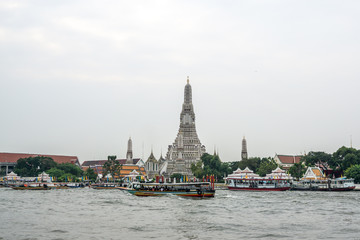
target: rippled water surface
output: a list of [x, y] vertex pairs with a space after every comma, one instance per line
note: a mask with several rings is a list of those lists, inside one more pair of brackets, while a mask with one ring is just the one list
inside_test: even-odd
[[218, 190], [214, 199], [191, 199], [174, 196], [156, 197], [136, 197], [119, 190], [97, 190], [85, 188], [81, 189], [38, 191], [18, 191], [10, 189], [0, 189], [0, 239], [153, 239], [282, 239], [360, 239], [360, 192], [347, 192], [343, 193], [329, 192], [235, 192], [224, 190]]

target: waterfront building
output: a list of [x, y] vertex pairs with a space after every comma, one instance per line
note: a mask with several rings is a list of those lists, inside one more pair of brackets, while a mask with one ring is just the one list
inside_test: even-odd
[[153, 151], [151, 151], [151, 153], [149, 157], [145, 163], [145, 168], [147, 175], [149, 179], [152, 179], [159, 175], [160, 171], [159, 165], [159, 161], [157, 160], [156, 159], [153, 154]]
[[301, 179], [302, 180], [322, 180], [326, 179], [326, 178], [322, 171], [319, 167], [308, 167], [304, 175]]
[[16, 164], [19, 159], [23, 158], [36, 157], [40, 156], [41, 157], [47, 157], [52, 158], [55, 162], [59, 164], [66, 163], [70, 163], [75, 165], [80, 166], [80, 163], [77, 156], [52, 155], [44, 154], [36, 154], [16, 153], [0, 153], [0, 174], [6, 175], [12, 171], [13, 171]]
[[[128, 164], [126, 159], [115, 159], [122, 165], [122, 169], [120, 171], [120, 176], [121, 178], [127, 175], [128, 175], [134, 170], [140, 173], [146, 177], [146, 173], [144, 165], [142, 159], [138, 158], [134, 158], [132, 164]], [[101, 174], [102, 176], [103, 172], [103, 166], [107, 160], [91, 160], [87, 161], [84, 161], [81, 167], [84, 171], [88, 168], [92, 168], [98, 175]]]
[[[130, 174], [134, 170], [140, 174], [144, 176], [146, 176], [146, 171], [145, 169], [143, 160], [140, 158], [133, 158], [132, 146], [132, 142], [131, 138], [129, 138], [127, 148], [126, 158], [124, 159], [116, 159], [122, 166], [119, 177], [122, 178]], [[107, 160], [92, 160], [88, 161], [84, 161], [82, 165], [82, 169], [85, 170], [88, 168], [92, 168], [97, 174], [102, 176], [103, 174], [103, 166]]]
[[242, 142], [242, 147], [241, 156], [241, 160], [249, 159], [248, 158], [247, 147], [247, 143], [244, 135]]
[[201, 144], [196, 131], [195, 121], [195, 117], [194, 108], [192, 102], [192, 89], [189, 83], [189, 76], [187, 79], [187, 83], [184, 90], [184, 102], [182, 106], [182, 110], [180, 116], [180, 124], [177, 136], [173, 144], [168, 146], [168, 150], [165, 158], [167, 163], [162, 165], [160, 172], [164, 174], [166, 177], [170, 177], [173, 173], [179, 173], [183, 175], [193, 176], [191, 169], [191, 165], [192, 163], [196, 164], [200, 159], [200, 158], [205, 152], [205, 146]]
[[300, 163], [301, 157], [303, 157], [303, 155], [282, 155], [276, 154], [274, 158], [275, 161], [282, 169], [287, 170], [296, 163]]

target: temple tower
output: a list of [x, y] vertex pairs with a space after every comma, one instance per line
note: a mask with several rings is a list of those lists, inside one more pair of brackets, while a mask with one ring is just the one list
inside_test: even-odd
[[241, 157], [242, 160], [247, 159], [248, 159], [247, 147], [247, 143], [244, 135], [242, 142], [242, 146]]
[[133, 164], [133, 156], [132, 147], [132, 143], [131, 136], [128, 141], [128, 145], [126, 157], [126, 164]]
[[145, 169], [149, 179], [153, 179], [154, 178], [158, 175], [159, 175], [159, 171], [160, 171], [159, 167], [159, 163], [156, 159], [153, 154], [153, 151], [151, 151], [151, 153], [145, 164]]
[[189, 83], [189, 76], [187, 79], [187, 83], [184, 90], [184, 102], [182, 106], [182, 110], [180, 114], [180, 124], [178, 133], [176, 138], [173, 144], [168, 146], [168, 151], [166, 155], [166, 159], [168, 162], [167, 171], [166, 171], [169, 176], [174, 173], [179, 173], [188, 175], [192, 176], [191, 168], [191, 164], [200, 161], [200, 158], [205, 151], [205, 146], [201, 144], [196, 131], [195, 120], [195, 115], [193, 106], [192, 101], [192, 89]]

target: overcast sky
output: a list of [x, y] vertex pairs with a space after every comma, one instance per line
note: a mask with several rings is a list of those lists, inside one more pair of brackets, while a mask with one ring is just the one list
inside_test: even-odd
[[116, 155], [120, 158], [125, 158], [128, 137], [132, 137], [134, 156], [148, 158], [152, 147], [156, 157], [166, 154], [168, 145], [173, 143], [178, 131], [186, 77], [190, 76], [198, 137], [209, 153], [213, 154], [215, 144], [223, 161], [240, 161], [242, 136], [246, 136], [249, 156], [272, 157], [276, 154], [298, 154], [311, 151], [333, 152], [343, 145], [350, 146], [350, 137], [355, 148], [360, 148], [360, 13], [360, 1], [268, 1], [90, 1], [0, 1], [0, 152], [8, 152], [75, 155], [81, 160], [106, 159], [108, 155]]

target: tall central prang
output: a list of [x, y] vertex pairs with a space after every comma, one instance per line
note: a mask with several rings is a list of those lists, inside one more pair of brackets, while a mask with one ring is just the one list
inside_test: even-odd
[[178, 133], [176, 138], [173, 144], [168, 146], [168, 151], [166, 155], [166, 159], [168, 162], [166, 172], [168, 176], [170, 176], [175, 173], [179, 173], [183, 175], [192, 176], [191, 168], [191, 164], [200, 161], [200, 158], [205, 151], [205, 146], [200, 144], [201, 143], [197, 135], [195, 123], [195, 115], [193, 106], [192, 101], [192, 89], [189, 83], [189, 76], [187, 79], [187, 83], [184, 90], [184, 102], [182, 106], [182, 110], [180, 116], [180, 124]]

